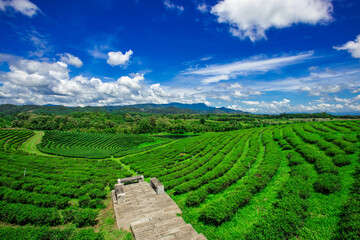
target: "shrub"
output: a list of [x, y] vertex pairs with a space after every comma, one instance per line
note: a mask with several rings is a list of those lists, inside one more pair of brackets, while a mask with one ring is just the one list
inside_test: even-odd
[[28, 224], [37, 225], [44, 225], [55, 226], [61, 224], [61, 218], [58, 211], [52, 208], [41, 208], [31, 205], [19, 204], [7, 204], [4, 202], [0, 202], [0, 217], [1, 221], [22, 225]]
[[345, 166], [350, 164], [350, 161], [349, 156], [341, 154], [339, 155], [337, 155], [333, 157], [333, 161], [336, 166], [340, 167]]
[[93, 199], [98, 198], [104, 199], [105, 198], [107, 193], [104, 190], [94, 189], [89, 192], [89, 196]]
[[96, 224], [97, 212], [93, 210], [87, 209], [80, 210], [80, 209], [75, 212], [74, 217], [73, 223], [75, 223], [77, 227], [81, 227], [92, 226]]
[[79, 240], [103, 240], [104, 238], [103, 234], [101, 233], [95, 233], [93, 229], [81, 229], [75, 234], [74, 239]]
[[335, 156], [340, 154], [344, 154], [342, 153], [344, 152], [339, 149], [333, 146], [332, 148], [328, 148], [325, 152], [326, 155], [331, 156]]
[[186, 205], [190, 207], [197, 206], [205, 200], [208, 194], [207, 189], [205, 188], [200, 188], [198, 191], [189, 193], [189, 194], [186, 201]]
[[319, 175], [317, 180], [314, 184], [314, 188], [317, 192], [325, 194], [328, 194], [333, 193], [340, 190], [340, 178], [336, 175], [328, 173], [324, 173]]
[[91, 199], [90, 196], [82, 196], [80, 197], [79, 198], [79, 202], [78, 202], [80, 207], [83, 208], [88, 207]]

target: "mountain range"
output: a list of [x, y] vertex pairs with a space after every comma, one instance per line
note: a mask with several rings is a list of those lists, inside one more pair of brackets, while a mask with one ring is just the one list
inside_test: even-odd
[[202, 103], [191, 104], [175, 103], [171, 103], [167, 104], [138, 104], [134, 105], [114, 106], [92, 107], [93, 106], [79, 107], [70, 107], [50, 105], [41, 106], [39, 105], [18, 105], [6, 104], [0, 105], [0, 113], [5, 115], [14, 114], [25, 112], [29, 112], [42, 114], [46, 113], [59, 114], [65, 114], [75, 112], [96, 112], [119, 113], [131, 113], [176, 114], [249, 114], [246, 112], [241, 111], [222, 107], [223, 108], [217, 108], [206, 105]]

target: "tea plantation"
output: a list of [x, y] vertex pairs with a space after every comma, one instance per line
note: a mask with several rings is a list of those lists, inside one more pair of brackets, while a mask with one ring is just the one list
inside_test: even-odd
[[61, 156], [76, 157], [97, 158], [120, 157], [125, 155], [132, 154], [153, 148], [161, 145], [169, 141], [165, 138], [159, 138], [142, 135], [111, 134], [99, 133], [83, 133], [69, 132], [47, 131], [41, 143], [37, 148], [42, 152]]
[[[178, 140], [159, 147], [162, 142], [150, 137], [141, 136], [58, 132], [52, 131], [47, 132], [38, 148], [42, 151], [51, 154], [84, 158], [56, 157], [44, 157], [26, 154], [15, 150], [34, 134], [28, 130], [0, 130], [1, 187], [0, 192], [0, 239], [110, 239], [104, 231], [98, 228], [101, 212], [109, 203], [109, 193], [116, 179], [132, 175], [135, 171], [147, 177], [157, 177], [164, 185], [168, 193], [183, 211], [182, 218], [209, 239], [360, 239], [360, 121], [329, 121], [292, 124], [218, 133], [207, 133], [194, 137]], [[105, 158], [111, 156], [125, 156], [121, 158], [95, 159], [90, 158]], [[145, 143], [144, 149], [136, 147]]]
[[208, 133], [196, 138], [188, 139], [171, 144], [164, 148], [124, 158], [122, 162], [130, 165], [132, 169], [142, 173], [147, 177], [156, 176], [164, 185], [172, 197], [183, 210], [183, 217], [209, 239], [353, 239], [360, 238], [359, 196], [359, 154], [360, 124], [355, 121], [307, 123], [220, 133]]

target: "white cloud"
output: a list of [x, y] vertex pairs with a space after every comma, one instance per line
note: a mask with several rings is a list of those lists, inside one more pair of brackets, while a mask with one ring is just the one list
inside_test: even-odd
[[302, 104], [296, 105], [292, 105], [290, 100], [285, 99], [278, 101], [272, 101], [268, 102], [264, 101], [240, 101], [244, 105], [238, 104], [230, 105], [229, 108], [236, 110], [241, 110], [246, 112], [257, 113], [278, 114], [284, 112], [290, 113], [301, 112], [319, 112], [342, 113], [347, 112], [360, 111], [360, 105], [357, 103], [350, 103], [352, 104], [346, 103], [341, 104], [335, 103], [324, 103], [326, 102], [314, 103], [310, 102], [306, 105]]
[[38, 12], [42, 11], [38, 8], [38, 6], [31, 2], [27, 0], [0, 0], [0, 10], [5, 11], [6, 11], [6, 8], [11, 8], [18, 12], [19, 12], [29, 17], [31, 17], [37, 14], [37, 12]]
[[20, 39], [24, 40], [25, 41], [33, 46], [34, 50], [30, 52], [30, 56], [42, 57], [52, 52], [53, 51], [52, 46], [48, 43], [47, 36], [37, 31], [35, 28], [32, 27], [28, 30], [24, 31], [20, 33], [19, 34]]
[[336, 84], [321, 84], [311, 87], [308, 86], [300, 87], [300, 90], [308, 92], [311, 96], [320, 96], [324, 94], [334, 93], [339, 92], [343, 89], [342, 88], [340, 85]]
[[303, 60], [309, 58], [313, 55], [313, 51], [292, 56], [274, 57], [276, 58], [265, 59], [253, 58], [255, 59], [239, 61], [227, 64], [222, 64], [210, 65], [206, 67], [197, 69], [189, 69], [183, 72], [183, 75], [189, 75], [206, 76], [206, 78], [202, 79], [202, 83], [211, 83], [218, 82], [222, 80], [228, 80], [237, 76], [241, 75], [245, 75], [257, 73], [264, 73], [269, 71], [278, 69], [285, 66], [294, 64]]
[[218, 82], [224, 80], [229, 80], [229, 76], [224, 74], [225, 75], [219, 75], [206, 78], [201, 81], [203, 83], [213, 83]]
[[345, 50], [349, 52], [352, 56], [352, 57], [356, 58], [360, 58], [360, 36], [359, 34], [355, 40], [356, 41], [350, 41], [345, 44], [342, 46], [338, 47], [334, 47], [334, 49], [339, 50]]
[[241, 89], [244, 87], [240, 84], [238, 83], [235, 83], [231, 84], [226, 84], [225, 87], [227, 89]]
[[70, 76], [67, 63], [61, 62], [51, 62], [30, 60], [0, 55], [0, 60], [8, 61], [10, 71], [5, 73], [0, 74], [0, 103], [27, 104], [49, 104], [71, 106], [84, 106], [121, 105], [143, 103], [160, 103], [181, 102], [185, 103], [204, 102], [207, 100], [202, 97], [193, 96], [187, 91], [171, 91], [165, 90], [157, 83], [149, 85], [144, 82], [144, 75], [139, 73], [128, 76], [122, 76], [115, 80], [108, 80], [106, 82], [98, 78], [91, 78], [80, 75], [73, 77]]
[[241, 102], [247, 105], [258, 105], [261, 103], [258, 101], [243, 101]]
[[245, 86], [252, 89], [263, 92], [279, 91], [283, 92], [287, 92], [304, 91], [308, 93], [313, 96], [327, 95], [330, 93], [334, 93], [339, 92], [345, 90], [349, 90], [355, 93], [360, 83], [359, 76], [360, 78], [360, 71], [355, 68], [353, 69], [351, 65], [349, 69], [338, 69], [335, 71], [331, 70], [320, 70], [316, 73], [311, 73], [307, 76], [296, 78], [291, 77], [283, 79], [279, 79], [268, 81], [258, 81], [250, 82]]
[[128, 63], [133, 52], [131, 49], [124, 54], [120, 51], [116, 52], [109, 52], [108, 54], [108, 58], [107, 63], [111, 65], [111, 66], [124, 65]]
[[123, 76], [118, 79], [117, 82], [121, 85], [128, 87], [132, 89], [141, 89], [141, 85], [140, 84], [144, 79], [143, 75], [138, 75], [140, 74], [136, 75], [132, 78], [128, 76]]
[[99, 46], [95, 45], [94, 49], [90, 49], [89, 48], [88, 53], [95, 58], [106, 59], [108, 59], [108, 55], [102, 51], [104, 51], [104, 49], [105, 51], [104, 46], [97, 47]]
[[265, 31], [271, 28], [284, 28], [299, 23], [314, 24], [327, 22], [332, 19], [331, 15], [333, 8], [330, 0], [240, 0], [224, 0], [213, 6], [211, 12], [218, 17], [218, 23], [226, 23], [230, 25], [230, 31], [233, 35], [242, 39], [249, 37], [252, 42], [266, 37]]
[[247, 97], [250, 95], [244, 93], [244, 92], [237, 90], [233, 92], [233, 96], [236, 98], [240, 98]]
[[79, 68], [80, 67], [83, 65], [83, 62], [80, 60], [81, 59], [68, 53], [63, 53], [65, 54], [61, 54], [60, 61], [61, 61], [67, 64], [72, 65]]
[[349, 103], [348, 104], [353, 102], [353, 100], [344, 98], [340, 98], [336, 97], [333, 99], [337, 102], [345, 103]]
[[201, 61], [207, 61], [213, 59], [213, 57], [211, 56], [206, 56], [208, 57], [204, 57], [199, 60]]
[[180, 13], [184, 11], [184, 7], [181, 5], [177, 5], [173, 3], [169, 0], [166, 0], [163, 2], [166, 8], [171, 9], [175, 9], [179, 11]]
[[356, 88], [358, 89], [355, 89], [351, 92], [354, 93], [360, 93], [360, 88]]
[[209, 11], [209, 7], [206, 3], [202, 3], [197, 5], [197, 10], [198, 10], [203, 13], [205, 13]]

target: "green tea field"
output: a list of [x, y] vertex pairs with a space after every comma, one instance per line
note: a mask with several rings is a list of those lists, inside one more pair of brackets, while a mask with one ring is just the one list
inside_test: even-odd
[[61, 156], [76, 157], [97, 158], [118, 157], [143, 151], [156, 147], [168, 142], [168, 140], [163, 138], [162, 139], [143, 135], [108, 134], [90, 133], [75, 133], [69, 132], [47, 131], [41, 143], [38, 147], [39, 150], [45, 153], [57, 155]]
[[113, 228], [115, 221], [111, 211], [109, 194], [117, 178], [139, 174], [149, 177], [157, 177], [164, 185], [167, 192], [183, 211], [182, 218], [209, 239], [360, 239], [360, 152], [360, 121], [329, 121], [282, 125], [218, 133], [208, 133], [171, 142], [162, 142], [156, 138], [143, 136], [59, 132], [47, 131], [37, 148], [49, 156], [40, 156], [17, 150], [35, 136], [30, 130], [0, 130], [1, 187], [0, 192], [0, 239], [131, 239], [131, 235]]

